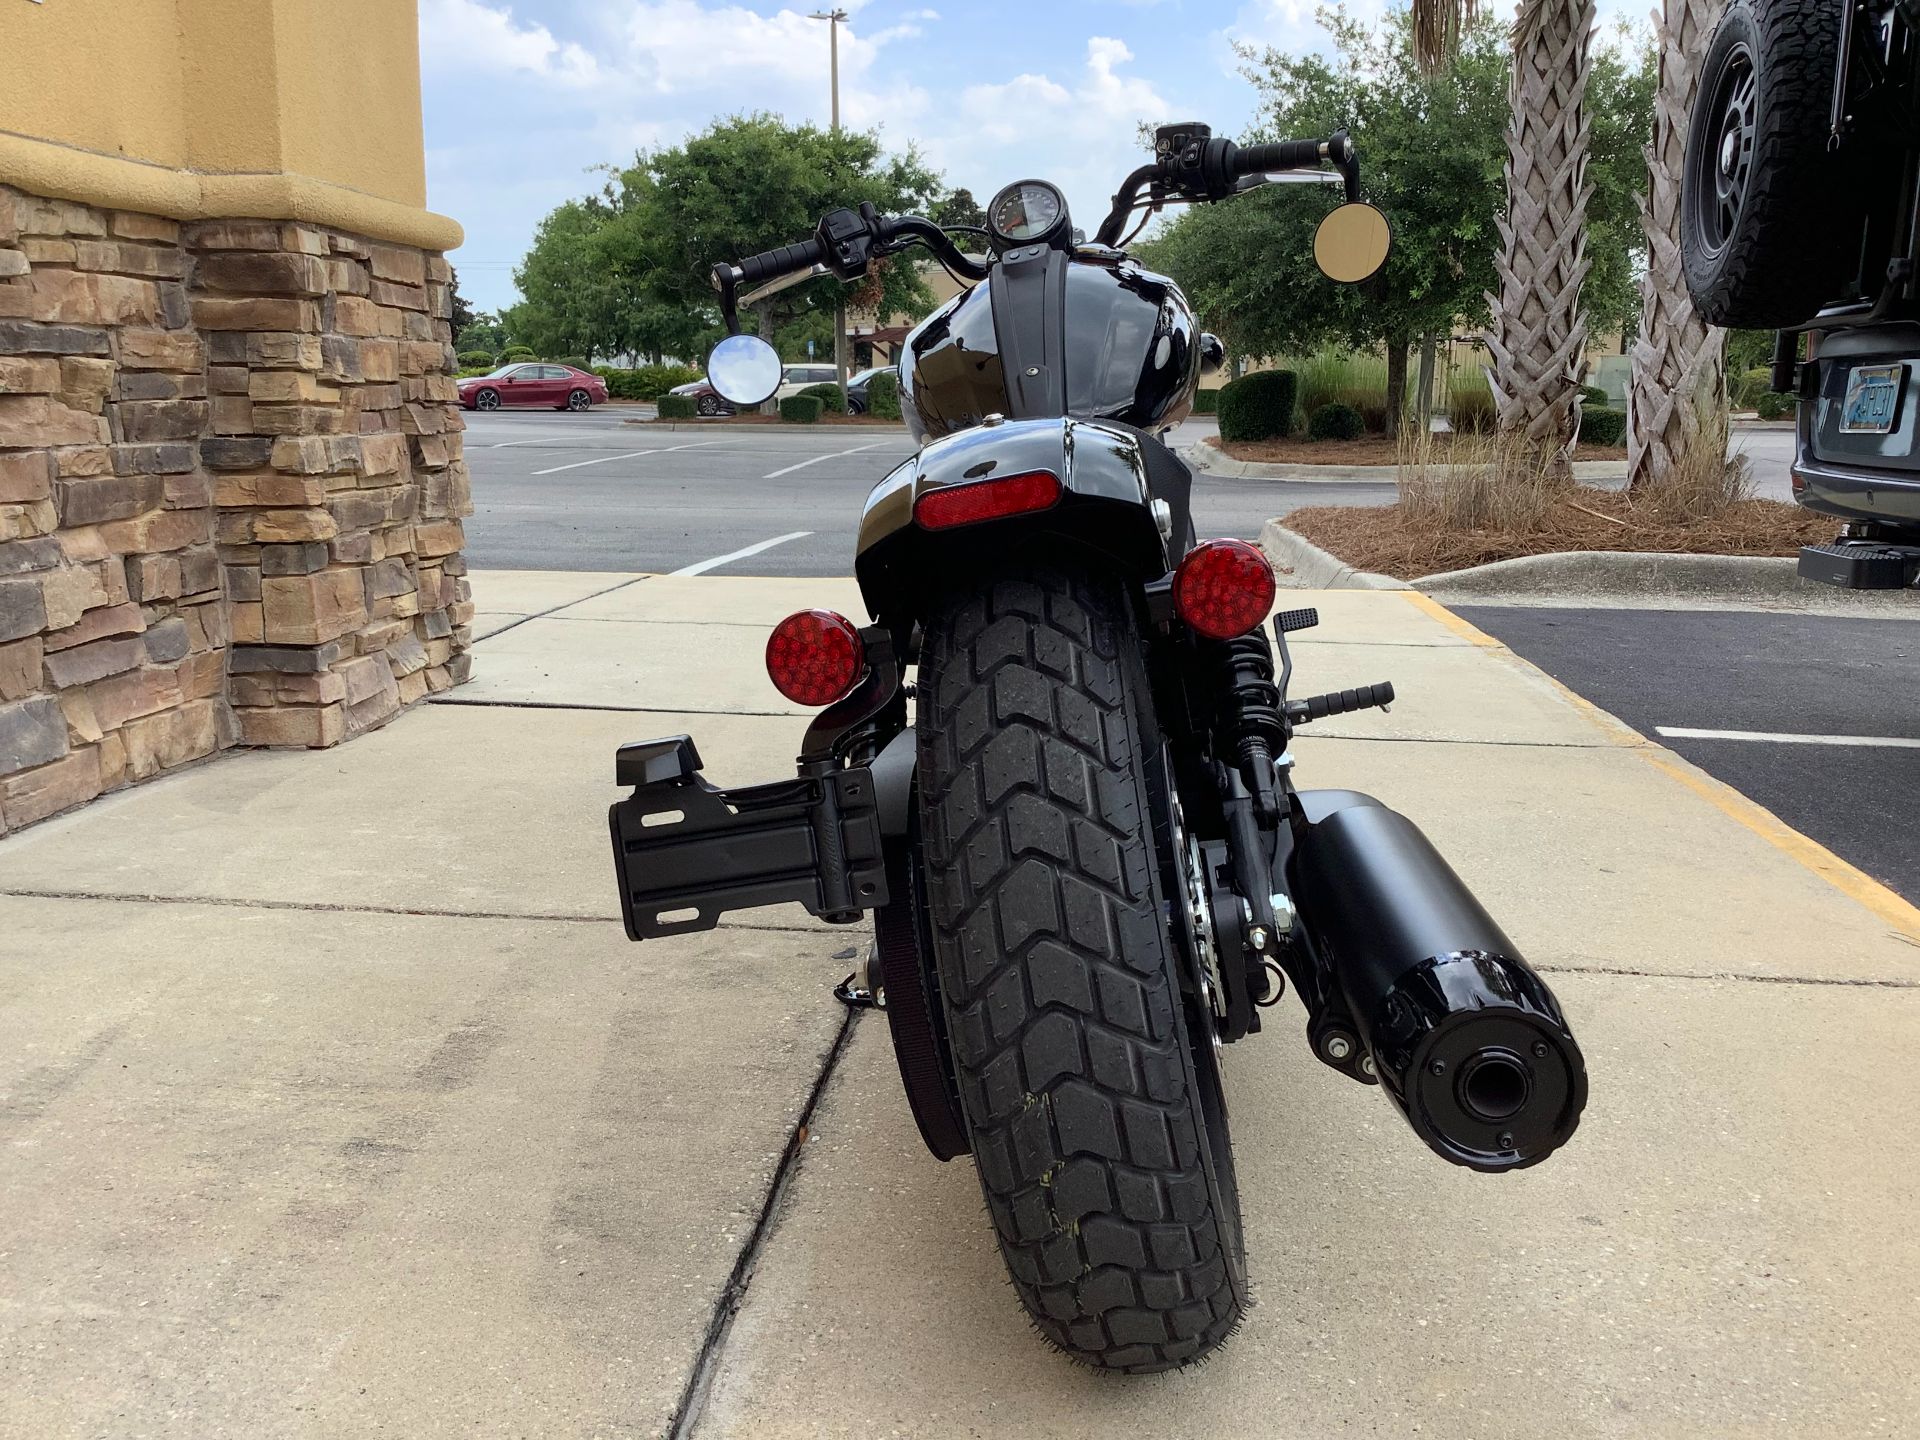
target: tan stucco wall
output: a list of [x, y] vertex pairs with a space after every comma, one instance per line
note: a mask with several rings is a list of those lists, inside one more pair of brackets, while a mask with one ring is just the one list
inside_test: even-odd
[[243, 217], [308, 220], [436, 250], [452, 248], [463, 238], [457, 223], [426, 211], [416, 5], [407, 0], [0, 0], [0, 181], [55, 198], [182, 218]]

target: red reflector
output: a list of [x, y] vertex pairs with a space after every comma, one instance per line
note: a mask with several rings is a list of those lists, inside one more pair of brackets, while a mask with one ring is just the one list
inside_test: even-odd
[[1227, 539], [1206, 541], [1190, 552], [1179, 565], [1172, 585], [1176, 612], [1192, 629], [1206, 637], [1224, 640], [1246, 634], [1259, 626], [1272, 607], [1277, 585], [1271, 565], [1262, 551], [1245, 541]]
[[789, 616], [776, 626], [768, 641], [765, 658], [768, 674], [778, 691], [796, 703], [811, 706], [826, 706], [842, 698], [854, 687], [865, 667], [863, 643], [853, 623], [836, 613], [823, 610], [805, 610]]
[[943, 529], [1047, 509], [1058, 501], [1063, 491], [1059, 479], [1050, 472], [1040, 471], [987, 479], [940, 488], [922, 495], [915, 504], [914, 519], [921, 528]]

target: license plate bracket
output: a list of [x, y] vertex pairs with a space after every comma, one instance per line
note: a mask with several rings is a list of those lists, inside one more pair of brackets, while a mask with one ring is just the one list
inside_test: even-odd
[[889, 900], [875, 783], [867, 766], [852, 766], [729, 791], [714, 786], [697, 772], [698, 756], [683, 736], [623, 751], [623, 782], [639, 781], [632, 795], [610, 806], [609, 819], [623, 919], [629, 939], [640, 940], [713, 929], [726, 911], [797, 902], [818, 918], [845, 923]]
[[1849, 371], [1839, 426], [1841, 434], [1890, 434], [1898, 421], [1905, 384], [1905, 364], [1856, 366]]

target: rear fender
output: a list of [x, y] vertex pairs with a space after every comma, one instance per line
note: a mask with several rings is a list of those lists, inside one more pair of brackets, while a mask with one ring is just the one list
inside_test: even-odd
[[[1046, 536], [1096, 550], [1112, 559], [1121, 573], [1141, 584], [1165, 576], [1190, 543], [1186, 471], [1167, 449], [1137, 430], [1113, 423], [1046, 418], [981, 425], [932, 442], [876, 486], [868, 498], [859, 531], [855, 572], [871, 614], [923, 616], [930, 586], [957, 571], [979, 570], [1015, 544]], [[955, 484], [1048, 470], [1062, 483], [1062, 500], [1046, 511], [942, 531], [923, 531], [913, 522], [914, 508], [921, 495]], [[1167, 502], [1164, 530], [1153, 505], [1164, 491]]]

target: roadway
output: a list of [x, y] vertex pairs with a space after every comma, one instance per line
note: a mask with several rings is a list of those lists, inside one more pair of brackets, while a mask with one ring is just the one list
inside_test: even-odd
[[[839, 576], [851, 573], [853, 530], [869, 488], [913, 452], [906, 430], [827, 427], [806, 434], [727, 424], [670, 430], [626, 423], [635, 408], [612, 406], [579, 415], [530, 410], [467, 415], [467, 458], [473, 477], [475, 512], [467, 527], [469, 562], [476, 568], [674, 572], [697, 565], [730, 574]], [[1279, 482], [1201, 475], [1195, 481], [1195, 520], [1201, 534], [1255, 539], [1264, 521], [1303, 505], [1388, 503], [1394, 494], [1391, 483]], [[1732, 448], [1750, 454], [1763, 493], [1785, 500], [1792, 435], [1781, 428], [1736, 432]], [[1174, 432], [1176, 446], [1212, 432], [1211, 420], [1195, 420]]]

